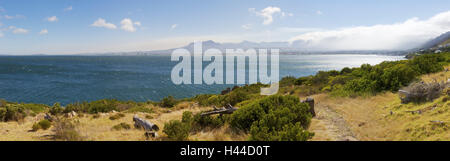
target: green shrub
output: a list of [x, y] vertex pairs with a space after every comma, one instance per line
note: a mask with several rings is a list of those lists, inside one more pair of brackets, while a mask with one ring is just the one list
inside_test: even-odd
[[192, 125], [192, 124], [194, 120], [194, 118], [192, 112], [188, 111], [184, 111], [186, 112], [183, 112], [182, 119], [182, 123], [186, 123], [190, 125]]
[[201, 114], [195, 114], [193, 118], [193, 130], [201, 130], [205, 128], [217, 128], [221, 127], [225, 124], [226, 120], [226, 116], [201, 116]]
[[399, 64], [387, 69], [386, 68], [382, 76], [381, 77], [383, 84], [384, 90], [398, 91], [400, 88], [407, 85], [415, 79], [418, 74], [418, 73], [406, 65], [404, 64]]
[[127, 130], [131, 129], [131, 126], [129, 124], [125, 123], [120, 123], [120, 124], [113, 126], [112, 129], [115, 130], [119, 131], [120, 130]]
[[311, 116], [308, 105], [300, 102], [298, 98], [293, 96], [284, 96], [274, 95], [255, 101], [252, 103], [242, 107], [231, 115], [230, 124], [232, 127], [246, 131], [250, 131], [253, 140], [262, 140], [266, 139], [271, 140], [276, 140], [263, 136], [267, 134], [276, 134], [275, 138], [283, 138], [283, 140], [297, 140], [294, 138], [287, 139], [280, 136], [293, 136], [284, 129], [287, 127], [301, 126], [302, 129], [296, 131], [302, 131], [301, 136], [309, 136], [308, 132], [303, 130], [308, 128], [310, 124]]
[[443, 66], [439, 63], [446, 61], [443, 55], [444, 54], [424, 54], [426, 55], [419, 56], [409, 61], [409, 66], [412, 66], [415, 70], [421, 74], [425, 74], [438, 72], [443, 70]]
[[207, 99], [207, 105], [214, 105], [219, 106], [221, 105], [221, 101], [218, 95], [214, 95], [210, 97]]
[[21, 104], [21, 107], [22, 105], [24, 109], [29, 110], [36, 114], [43, 113], [43, 112], [47, 112], [49, 110], [49, 106], [41, 104]]
[[160, 105], [162, 107], [170, 108], [175, 106], [178, 103], [176, 99], [172, 96], [168, 96], [168, 97], [162, 99]]
[[170, 140], [181, 141], [187, 140], [189, 136], [190, 128], [191, 128], [190, 125], [177, 120], [173, 120], [165, 124], [163, 131], [167, 135]]
[[32, 131], [38, 131], [39, 129], [46, 130], [50, 128], [52, 124], [51, 123], [51, 122], [45, 119], [43, 120], [42, 120], [37, 123], [33, 124], [32, 129]]
[[215, 95], [205, 94], [201, 94], [196, 96], [195, 96], [193, 100], [194, 100], [201, 106], [209, 106], [211, 105], [209, 101], [209, 98]]
[[45, 119], [43, 120], [42, 120], [38, 123], [43, 130], [46, 130], [50, 128], [51, 126], [51, 122]]
[[280, 81], [279, 83], [280, 87], [284, 87], [291, 86], [295, 84], [296, 84], [296, 80], [297, 80], [295, 77], [291, 76], [286, 76], [288, 77], [283, 77]]
[[34, 132], [39, 130], [40, 129], [41, 129], [40, 125], [38, 123], [34, 123], [36, 124], [33, 124], [32, 128], [32, 132], [33, 130]]
[[3, 122], [12, 121], [19, 121], [25, 118], [26, 116], [25, 110], [23, 107], [16, 104], [9, 104], [4, 107], [1, 107], [0, 110], [0, 121], [5, 121]]
[[[96, 101], [79, 103], [69, 104], [68, 104], [63, 112], [67, 113], [73, 111], [78, 112], [76, 113], [81, 113], [81, 112], [93, 114], [101, 113], [105, 113], [113, 111], [119, 111], [124, 110], [131, 106], [135, 106], [136, 103], [132, 102], [125, 102], [127, 103], [120, 102], [114, 99], [103, 99], [105, 100], [100, 100]], [[121, 110], [118, 110], [120, 106]]]
[[49, 112], [53, 115], [57, 115], [63, 113], [64, 109], [61, 107], [60, 103], [56, 103], [50, 108]]

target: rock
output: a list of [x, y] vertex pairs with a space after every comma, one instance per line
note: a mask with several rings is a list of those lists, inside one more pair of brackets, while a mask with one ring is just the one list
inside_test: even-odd
[[308, 103], [309, 107], [310, 105], [310, 110], [309, 110], [313, 117], [317, 116], [316, 115], [315, 111], [315, 107], [313, 106], [315, 106], [315, 102], [314, 98], [308, 97], [310, 98], [305, 99], [307, 100], [301, 101], [303, 103]]
[[78, 115], [75, 111], [71, 111], [71, 112], [65, 114], [65, 117], [69, 118], [73, 118], [78, 116]]

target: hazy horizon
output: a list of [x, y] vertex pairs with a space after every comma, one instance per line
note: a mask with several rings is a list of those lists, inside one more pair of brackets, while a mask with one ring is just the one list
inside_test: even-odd
[[183, 1], [158, 1], [136, 0], [131, 3], [123, 3], [118, 0], [99, 1], [73, 0], [46, 0], [45, 4], [40, 1], [12, 0], [0, 1], [0, 51], [1, 55], [30, 55], [41, 54], [52, 55], [56, 54], [61, 55], [69, 54], [130, 52], [163, 50], [182, 47], [194, 41], [202, 41], [211, 40], [221, 43], [238, 43], [243, 41], [260, 42], [290, 42], [293, 48], [305, 50], [333, 51], [378, 50], [402, 50], [414, 48], [439, 35], [450, 30], [450, 12], [446, 6], [450, 5], [449, 1], [439, 0], [425, 1], [360, 1], [348, 0], [336, 2], [324, 0], [320, 1], [289, 1], [285, 0], [277, 1], [264, 0], [236, 1], [201, 1], [201, 3], [194, 3]]

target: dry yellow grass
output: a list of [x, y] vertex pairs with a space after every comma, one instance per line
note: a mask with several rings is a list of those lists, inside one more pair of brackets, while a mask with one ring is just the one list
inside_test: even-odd
[[447, 82], [448, 79], [450, 79], [450, 66], [446, 66], [444, 72], [442, 72], [430, 74], [425, 75], [420, 78], [425, 82], [429, 82], [427, 83], [432, 82]]
[[[420, 104], [402, 104], [399, 95], [389, 92], [370, 97], [345, 98], [339, 97], [331, 97], [325, 94], [315, 95], [314, 97], [317, 102], [316, 108], [320, 109], [325, 107], [330, 108], [341, 116], [356, 138], [360, 140], [445, 140], [450, 140], [450, 134], [449, 130], [450, 122], [449, 101], [445, 101], [444, 98], [449, 96], [443, 96], [431, 102]], [[323, 119], [313, 118], [310, 130], [317, 133], [313, 140], [336, 140], [336, 131], [330, 131], [329, 125]], [[437, 73], [426, 75], [422, 77], [422, 81], [429, 82], [437, 81], [440, 82], [450, 78], [450, 72], [445, 71]], [[420, 114], [413, 114], [407, 111], [416, 111], [418, 110], [424, 111]], [[431, 122], [437, 120], [445, 122], [445, 124], [439, 124]], [[448, 65], [446, 69], [450, 68]]]
[[[148, 108], [152, 108], [155, 113], [148, 114], [146, 113], [122, 113], [126, 116], [119, 119], [113, 120], [109, 119], [110, 116], [115, 115], [115, 113], [103, 113], [97, 118], [93, 118], [93, 115], [87, 114], [83, 116], [72, 118], [71, 121], [75, 123], [79, 134], [87, 141], [145, 141], [144, 131], [133, 127], [129, 130], [113, 130], [112, 127], [121, 123], [126, 123], [132, 126], [134, 123], [132, 118], [136, 114], [144, 119], [148, 115], [154, 118], [147, 120], [158, 125], [160, 129], [157, 134], [161, 137], [153, 140], [165, 140], [166, 136], [162, 131], [165, 123], [171, 120], [181, 120], [183, 112], [188, 111], [196, 113], [209, 109], [209, 107], [200, 107], [191, 102], [184, 102], [170, 109], [152, 106], [148, 106]], [[0, 122], [0, 141], [41, 141], [52, 140], [53, 130], [52, 132], [53, 127], [47, 130], [40, 130], [36, 132], [32, 132], [30, 131], [33, 124], [43, 119], [43, 113], [35, 117], [28, 117], [24, 120], [19, 122]], [[228, 126], [217, 129], [207, 130], [196, 133], [189, 137], [190, 140], [225, 141], [226, 140], [246, 140], [247, 136], [248, 135], [242, 134], [235, 135]]]

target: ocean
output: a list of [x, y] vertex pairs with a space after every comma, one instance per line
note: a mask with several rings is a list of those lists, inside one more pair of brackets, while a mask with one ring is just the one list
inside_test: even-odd
[[[15, 102], [38, 103], [51, 105], [56, 102], [63, 104], [104, 99], [116, 99], [124, 101], [130, 100], [135, 101], [158, 101], [169, 95], [179, 98], [185, 98], [194, 96], [198, 94], [216, 94], [226, 88], [235, 85], [174, 85], [171, 80], [171, 70], [179, 62], [170, 62], [170, 56], [0, 56], [0, 99]], [[280, 55], [280, 77], [293, 76], [298, 77], [312, 75], [319, 71], [334, 70], [339, 70], [345, 67], [358, 67], [362, 64], [376, 64], [386, 61], [402, 60], [404, 56], [368, 55]]]

